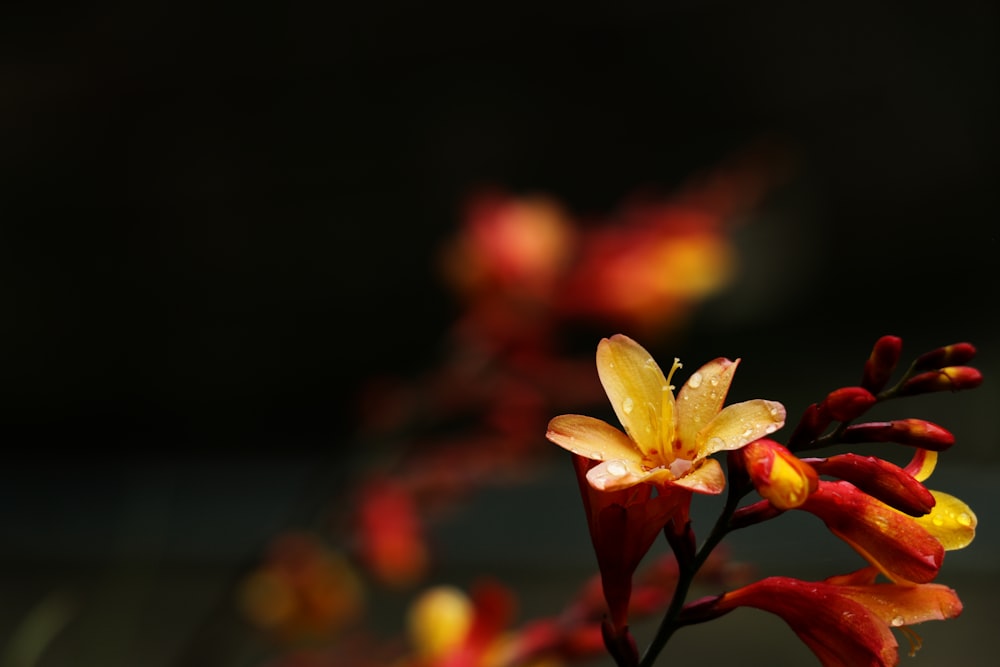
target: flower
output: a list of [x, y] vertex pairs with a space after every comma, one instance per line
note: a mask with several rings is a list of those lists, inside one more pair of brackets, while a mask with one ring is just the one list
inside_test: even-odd
[[581, 456], [574, 456], [573, 460], [588, 522], [588, 527], [600, 570], [602, 587], [613, 630], [620, 635], [626, 631], [628, 610], [632, 591], [632, 578], [638, 566], [667, 522], [678, 509], [683, 500], [674, 494], [663, 494], [652, 496], [652, 487], [648, 484], [601, 492], [588, 483], [587, 476], [596, 463]]
[[583, 415], [560, 415], [550, 421], [546, 437], [556, 444], [580, 456], [601, 462], [586, 473], [589, 483], [597, 490], [620, 490], [642, 483], [710, 494], [718, 494], [725, 486], [724, 474], [718, 461], [708, 457], [715, 452], [737, 449], [780, 428], [785, 422], [785, 407], [777, 402], [757, 399], [722, 407], [739, 360], [716, 358], [690, 376], [675, 399], [670, 380], [681, 364], [676, 358], [667, 377], [645, 349], [629, 337], [619, 334], [600, 342], [597, 352], [597, 365], [601, 382], [625, 431], [621, 431], [602, 420]]
[[890, 628], [901, 628], [908, 636], [915, 637], [905, 626], [931, 620], [942, 620], [958, 616], [962, 610], [962, 604], [953, 590], [940, 584], [906, 584], [874, 583], [878, 570], [868, 567], [853, 573], [817, 582], [811, 582], [785, 577], [769, 577], [716, 598], [693, 604], [712, 608], [712, 612], [725, 613], [738, 607], [752, 607], [772, 613], [782, 618], [816, 655], [825, 667], [853, 667], [859, 665], [886, 667], [898, 664], [898, 644]]

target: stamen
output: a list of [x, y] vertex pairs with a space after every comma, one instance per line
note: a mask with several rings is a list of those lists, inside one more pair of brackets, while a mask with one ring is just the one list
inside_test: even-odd
[[902, 626], [898, 628], [906, 638], [910, 645], [908, 655], [913, 658], [922, 647], [922, 638], [909, 626]]

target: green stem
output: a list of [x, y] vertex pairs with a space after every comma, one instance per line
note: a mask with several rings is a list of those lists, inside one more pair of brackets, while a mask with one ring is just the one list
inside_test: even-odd
[[640, 661], [639, 667], [651, 667], [654, 663], [670, 638], [684, 624], [678, 620], [691, 586], [698, 571], [711, 553], [730, 531], [729, 522], [745, 492], [739, 492], [731, 484], [726, 503], [708, 537], [690, 563], [681, 563], [678, 558], [678, 581], [670, 604], [652, 641]]

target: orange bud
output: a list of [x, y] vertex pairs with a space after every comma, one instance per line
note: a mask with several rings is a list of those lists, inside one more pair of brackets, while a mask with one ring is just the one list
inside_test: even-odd
[[875, 404], [877, 400], [873, 394], [863, 387], [843, 387], [830, 393], [822, 403], [820, 409], [826, 411], [833, 419], [844, 422], [850, 421], [860, 416]]
[[818, 476], [811, 466], [798, 458], [786, 448], [778, 443], [766, 438], [749, 443], [739, 451], [747, 471], [759, 494], [779, 509], [789, 509], [800, 506], [812, 492], [816, 490], [818, 483]]
[[876, 442], [891, 442], [938, 451], [942, 451], [954, 445], [954, 436], [947, 430], [931, 422], [920, 419], [902, 419], [888, 422], [873, 422], [849, 426], [842, 435], [843, 441], [847, 443]]
[[983, 378], [981, 372], [973, 367], [963, 366], [950, 366], [918, 374], [907, 381], [900, 390], [899, 395], [911, 395], [949, 390], [956, 391], [978, 387], [982, 382]]
[[865, 365], [861, 386], [874, 393], [880, 391], [887, 383], [900, 358], [902, 343], [901, 338], [894, 336], [884, 336], [875, 343], [870, 356]]
[[921, 370], [938, 369], [948, 366], [964, 365], [973, 359], [976, 353], [976, 349], [971, 343], [961, 342], [932, 350], [920, 356], [914, 363], [914, 370]]

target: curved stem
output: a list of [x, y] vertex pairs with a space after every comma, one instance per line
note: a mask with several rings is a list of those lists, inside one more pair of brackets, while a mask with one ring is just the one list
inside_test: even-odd
[[725, 505], [707, 539], [689, 563], [683, 563], [678, 560], [678, 579], [671, 602], [662, 620], [652, 641], [640, 660], [639, 667], [651, 667], [671, 637], [685, 623], [679, 622], [679, 615], [684, 607], [689, 590], [698, 571], [711, 553], [730, 531], [730, 520], [745, 492], [738, 491], [735, 486], [731, 484]]

